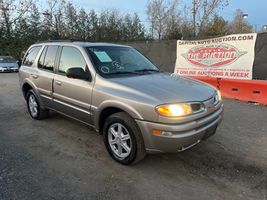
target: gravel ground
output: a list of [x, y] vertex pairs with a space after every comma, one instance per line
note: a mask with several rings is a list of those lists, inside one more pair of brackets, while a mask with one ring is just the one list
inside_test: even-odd
[[96, 199], [198, 199], [212, 200], [217, 199], [248, 199], [267, 200], [267, 107], [238, 102], [233, 100], [225, 100], [225, 114], [223, 122], [214, 136], [189, 150], [178, 154], [171, 154], [149, 155], [139, 164], [132, 166], [122, 166], [111, 159], [105, 149], [102, 141], [102, 137], [89, 127], [55, 113], [52, 113], [51, 117], [42, 121], [32, 120], [26, 110], [26, 105], [19, 88], [17, 74], [0, 74], [0, 200], [13, 199]]

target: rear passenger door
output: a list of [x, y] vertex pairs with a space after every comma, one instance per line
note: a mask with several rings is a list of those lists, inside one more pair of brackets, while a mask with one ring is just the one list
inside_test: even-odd
[[26, 77], [32, 82], [35, 84], [36, 84], [35, 80], [38, 75], [38, 70], [36, 66], [37, 60], [40, 53], [39, 53], [42, 47], [43, 46], [33, 46], [27, 51], [23, 59], [22, 64], [19, 71], [20, 76], [20, 83], [21, 85]]
[[63, 46], [59, 57], [58, 68], [57, 72], [54, 78], [54, 86], [53, 84], [54, 89], [53, 93], [54, 101], [57, 111], [61, 111], [60, 112], [89, 124], [92, 124], [91, 113], [90, 111], [91, 107], [91, 98], [92, 94], [93, 82], [86, 80], [77, 79], [69, 78], [66, 75], [67, 70], [70, 68], [77, 67], [82, 68], [85, 72], [90, 73], [88, 69], [87, 64], [80, 50], [74, 47], [70, 46]]
[[47, 45], [43, 50], [39, 58], [37, 68], [38, 66], [38, 74], [36, 77], [36, 85], [42, 102], [48, 107], [53, 108], [52, 95], [53, 80], [55, 75], [55, 64], [59, 46], [55, 45]]

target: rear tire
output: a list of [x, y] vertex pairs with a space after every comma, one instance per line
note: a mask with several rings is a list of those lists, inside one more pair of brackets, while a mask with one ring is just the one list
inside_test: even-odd
[[135, 122], [133, 118], [130, 117], [127, 113], [123, 112], [119, 112], [109, 116], [105, 122], [103, 129], [103, 139], [107, 150], [113, 159], [120, 163], [125, 165], [134, 164], [142, 160], [146, 155], [145, 147], [141, 133], [138, 126]]
[[49, 110], [41, 108], [40, 105], [39, 101], [35, 94], [33, 90], [30, 90], [27, 92], [26, 99], [28, 111], [31, 117], [36, 120], [40, 120], [48, 117], [49, 113]]

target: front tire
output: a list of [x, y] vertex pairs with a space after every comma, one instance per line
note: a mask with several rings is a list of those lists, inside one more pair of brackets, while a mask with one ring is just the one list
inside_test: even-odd
[[103, 137], [106, 148], [109, 153], [113, 159], [122, 164], [127, 165], [137, 163], [145, 157], [146, 153], [142, 136], [138, 127], [134, 120], [128, 114], [123, 112], [119, 112], [114, 114], [107, 118], [104, 125], [103, 132]]
[[27, 105], [28, 111], [31, 117], [36, 120], [40, 120], [45, 118], [48, 117], [49, 111], [46, 109], [41, 108], [40, 105], [39, 101], [36, 96], [33, 90], [29, 90], [26, 96]]

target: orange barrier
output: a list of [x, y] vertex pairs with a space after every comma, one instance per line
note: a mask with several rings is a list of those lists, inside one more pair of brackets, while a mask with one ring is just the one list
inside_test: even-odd
[[215, 87], [221, 91], [223, 97], [235, 99], [242, 101], [249, 102], [253, 102], [265, 105], [267, 105], [267, 81], [257, 80], [248, 80], [226, 79], [219, 78], [203, 77], [190, 77], [204, 82], [205, 82]]
[[267, 81], [255, 80], [246, 80], [226, 79], [221, 79], [219, 83], [219, 88], [221, 92], [223, 97], [237, 99], [241, 101], [252, 102], [261, 103], [259, 104], [267, 105]]
[[215, 78], [202, 76], [199, 76], [195, 77], [191, 77], [189, 78], [197, 79], [197, 80], [205, 82], [217, 88], [218, 90], [219, 88], [219, 83], [220, 79], [219, 78]]

